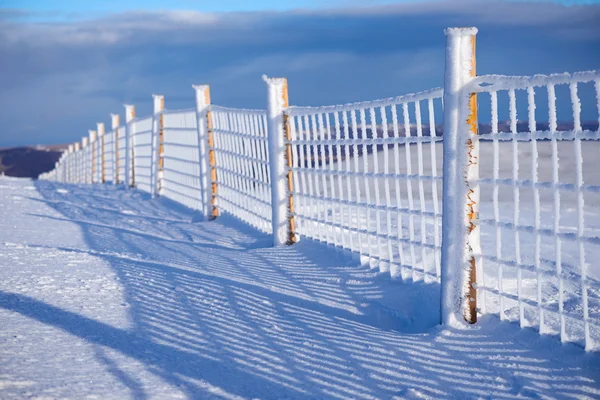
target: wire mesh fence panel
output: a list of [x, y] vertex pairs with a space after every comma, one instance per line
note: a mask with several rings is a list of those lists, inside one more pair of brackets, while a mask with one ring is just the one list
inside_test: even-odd
[[204, 212], [202, 198], [202, 192], [200, 168], [199, 139], [196, 109], [191, 110], [165, 111], [164, 116], [164, 183], [162, 195], [193, 209]]
[[[127, 150], [131, 153], [131, 149], [127, 145], [127, 138], [126, 134], [127, 126], [119, 127], [119, 136], [115, 144], [115, 149], [118, 154], [115, 154], [115, 160], [118, 165], [117, 171], [115, 171], [115, 177], [117, 177], [119, 183], [129, 185], [131, 182], [126, 182], [127, 170], [129, 167], [130, 173], [128, 174], [131, 178], [131, 156], [127, 158]], [[129, 164], [127, 163], [129, 159]]]
[[101, 163], [100, 172], [101, 179], [104, 178], [106, 182], [114, 183], [114, 178], [115, 170], [114, 172], [116, 151], [115, 150], [115, 140], [116, 130], [113, 130], [104, 134], [104, 159]]
[[[491, 117], [490, 129], [474, 137], [480, 148], [480, 178], [481, 202], [480, 219], [482, 250], [479, 259], [478, 283], [481, 312], [498, 314], [501, 319], [516, 321], [523, 327], [535, 327], [542, 333], [559, 335], [562, 341], [579, 343], [590, 349], [600, 345], [600, 270], [596, 262], [600, 257], [600, 173], [597, 165], [600, 152], [600, 134], [597, 120], [581, 121], [581, 108], [596, 109], [596, 117], [600, 111], [600, 72], [527, 77], [481, 76], [474, 81], [471, 90], [478, 92], [479, 108], [489, 108]], [[581, 102], [579, 94], [586, 91], [595, 93], [595, 101], [587, 104]], [[517, 110], [521, 104], [526, 105], [526, 113], [518, 115]], [[504, 115], [508, 116], [505, 123], [499, 119]]]
[[268, 233], [272, 232], [271, 221], [271, 198], [269, 178], [269, 158], [267, 150], [267, 131], [266, 110], [252, 110], [232, 109], [213, 106], [211, 114], [214, 139], [214, 148], [218, 188], [217, 204], [218, 208], [236, 217], [260, 230]]
[[152, 163], [153, 157], [153, 148], [152, 143], [153, 137], [153, 116], [132, 121], [132, 135], [134, 144], [133, 148], [134, 160], [133, 164], [134, 168], [133, 172], [136, 186], [139, 189], [150, 193], [153, 188], [152, 180], [153, 178], [153, 167]]
[[440, 273], [441, 175], [441, 133], [437, 131], [436, 124], [441, 118], [441, 88], [426, 92], [385, 100], [327, 107], [290, 107], [287, 112], [291, 137], [295, 213], [297, 234], [358, 252], [372, 264], [398, 278], [415, 280], [438, 281]]

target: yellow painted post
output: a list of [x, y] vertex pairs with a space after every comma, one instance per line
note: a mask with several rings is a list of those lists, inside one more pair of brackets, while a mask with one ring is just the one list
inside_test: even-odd
[[[466, 202], [467, 206], [468, 228], [468, 232], [469, 238], [468, 243], [470, 255], [470, 265], [468, 291], [466, 294], [468, 301], [468, 307], [466, 307], [464, 316], [466, 321], [472, 324], [477, 323], [477, 291], [476, 287], [477, 277], [477, 262], [473, 253], [479, 252], [479, 238], [472, 238], [471, 236], [479, 235], [479, 229], [475, 223], [478, 218], [479, 208], [479, 190], [478, 186], [472, 187], [469, 180], [478, 177], [479, 171], [479, 146], [478, 141], [473, 142], [473, 140], [469, 138], [467, 142], [468, 149], [467, 172], [467, 197]], [[478, 123], [477, 94], [472, 92], [469, 96], [469, 111], [467, 123], [469, 127], [469, 133], [473, 135], [478, 135]], [[470, 38], [471, 44], [471, 62], [470, 75], [472, 78], [476, 77], [476, 36], [472, 34]]]
[[[134, 135], [135, 133], [132, 122], [135, 118], [135, 105], [124, 105], [126, 110], [125, 118], [127, 126], [126, 133], [126, 167], [125, 165], [126, 186], [135, 187], [135, 139]], [[129, 178], [131, 173], [131, 180]]]
[[[297, 239], [295, 233], [294, 201], [293, 194], [293, 173], [292, 168], [293, 166], [291, 138], [291, 131], [289, 117], [285, 111], [283, 113], [283, 123], [286, 140], [286, 159], [288, 170], [287, 174], [288, 194], [288, 227], [289, 232], [288, 243], [290, 245], [296, 243]], [[285, 78], [283, 88], [283, 109], [287, 108], [289, 106], [288, 83]]]
[[[219, 211], [217, 207], [217, 203], [218, 189], [217, 180], [216, 159], [214, 147], [215, 147], [214, 136], [212, 124], [212, 116], [209, 108], [206, 115], [207, 128], [208, 150], [210, 169], [211, 191], [211, 219], [214, 219], [219, 216]], [[207, 85], [204, 91], [204, 103], [205, 107], [210, 107], [211, 103], [210, 93], [210, 89]]]
[[113, 170], [114, 178], [114, 184], [118, 185], [119, 183], [120, 154], [119, 147], [119, 134], [120, 116], [117, 114], [111, 114], [111, 127], [114, 132], [113, 148], [114, 160], [114, 172]]
[[157, 187], [156, 194], [158, 195], [162, 194], [162, 191], [164, 187], [164, 111], [164, 96], [160, 95], [154, 95], [155, 105], [155, 113], [159, 112], [160, 114], [158, 121], [158, 128], [159, 132], [158, 143], [157, 171]]

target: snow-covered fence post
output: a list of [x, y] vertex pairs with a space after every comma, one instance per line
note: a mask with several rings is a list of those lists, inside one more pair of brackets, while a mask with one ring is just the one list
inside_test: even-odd
[[291, 171], [287, 167], [291, 166], [291, 146], [285, 142], [290, 139], [290, 133], [287, 118], [285, 111], [289, 104], [287, 78], [270, 78], [262, 76], [267, 85], [267, 92], [268, 144], [270, 171], [273, 244], [277, 246], [288, 244], [293, 244], [296, 240], [294, 232], [293, 206], [292, 189], [293, 191]]
[[135, 141], [133, 121], [135, 117], [135, 105], [124, 105], [125, 109], [126, 132], [125, 149], [126, 154], [125, 165], [125, 187], [135, 187]]
[[158, 196], [162, 193], [164, 173], [164, 118], [164, 96], [160, 95], [153, 95], [154, 110], [153, 119], [152, 144], [151, 191], [153, 196]]
[[119, 114], [110, 114], [111, 118], [111, 128], [114, 132], [112, 150], [112, 159], [113, 163], [112, 168], [113, 174], [112, 181], [114, 185], [119, 185], [119, 159], [120, 155], [119, 146], [119, 132], [120, 118]]
[[104, 183], [106, 182], [105, 165], [105, 128], [104, 123], [97, 123], [97, 140], [98, 142], [95, 147], [99, 153], [99, 157], [94, 157], [93, 163], [98, 165], [98, 170], [96, 170], [95, 176], [99, 182]]
[[217, 187], [216, 164], [216, 160], [214, 150], [214, 138], [212, 130], [212, 116], [210, 110], [210, 87], [207, 85], [193, 85], [196, 95], [196, 109], [197, 131], [198, 150], [201, 194], [202, 198], [203, 216], [205, 220], [218, 217], [218, 210], [216, 206], [218, 185]]
[[459, 318], [460, 313], [469, 324], [477, 322], [476, 263], [475, 255], [480, 253], [480, 232], [476, 223], [479, 213], [479, 186], [470, 182], [478, 178], [479, 170], [479, 146], [477, 140], [473, 141], [470, 136], [477, 134], [477, 103], [476, 94], [466, 91], [465, 85], [474, 78], [476, 73], [475, 41], [477, 28], [449, 28], [444, 31], [447, 37], [445, 67], [444, 100], [444, 122], [443, 145], [444, 152], [443, 169], [443, 204], [441, 264], [441, 322], [446, 325]]

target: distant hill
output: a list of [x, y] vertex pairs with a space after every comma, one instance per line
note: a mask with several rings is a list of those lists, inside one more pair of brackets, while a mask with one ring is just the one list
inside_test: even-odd
[[0, 172], [8, 176], [36, 178], [42, 173], [52, 170], [63, 152], [67, 147], [67, 145], [54, 145], [52, 146], [38, 146], [26, 147], [4, 148], [0, 149]]

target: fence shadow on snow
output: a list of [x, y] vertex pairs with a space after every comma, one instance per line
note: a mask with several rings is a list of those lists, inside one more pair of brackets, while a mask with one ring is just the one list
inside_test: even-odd
[[[84, 251], [109, 263], [122, 282], [134, 329], [121, 330], [22, 296], [0, 294], [2, 306], [63, 329], [98, 346], [97, 357], [139, 399], [149, 397], [136, 377], [126, 374], [104, 349], [112, 349], [146, 365], [150, 371], [193, 398], [201, 398], [218, 389], [234, 395], [266, 398], [347, 397], [362, 398], [423, 395], [439, 398], [491, 395], [508, 398], [531, 394], [530, 389], [551, 396], [583, 396], [599, 384], [589, 368], [587, 373], [546, 362], [535, 350], [536, 346], [548, 347], [558, 359], [562, 352], [584, 352], [506, 323], [491, 320], [476, 330], [445, 329], [440, 336], [432, 326], [438, 322], [439, 284], [403, 284], [402, 289], [352, 259], [321, 244], [305, 241], [293, 247], [270, 248], [271, 237], [256, 231], [228, 216], [212, 222], [191, 223], [195, 211], [165, 206], [146, 194], [107, 186], [95, 188], [38, 181], [36, 185], [43, 201], [63, 216], [39, 215], [45, 218], [65, 219], [81, 226], [89, 250], [58, 248], [66, 253]], [[478, 385], [468, 384], [475, 375]]]

